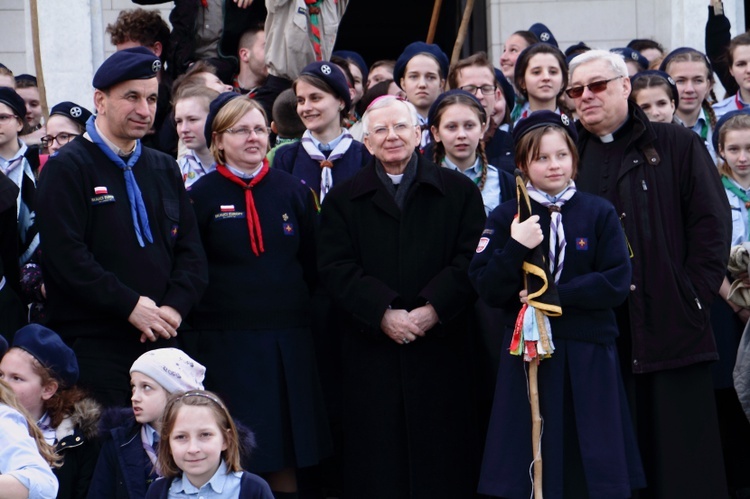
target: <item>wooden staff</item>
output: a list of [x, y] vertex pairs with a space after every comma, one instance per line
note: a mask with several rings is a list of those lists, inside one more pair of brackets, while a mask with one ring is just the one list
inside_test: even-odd
[[532, 360], [529, 364], [529, 384], [530, 400], [532, 419], [532, 442], [534, 461], [533, 483], [534, 491], [534, 499], [543, 499], [542, 474], [542, 458], [540, 442], [541, 440], [541, 428], [542, 420], [540, 410], [538, 386], [538, 380], [537, 376], [538, 372], [539, 358]]
[[434, 40], [435, 34], [441, 8], [442, 0], [435, 0], [434, 3], [432, 15], [428, 31], [428, 34], [426, 39], [426, 43], [431, 44]]
[[41, 104], [45, 124], [48, 119], [49, 113], [47, 102], [42, 65], [40, 46], [37, 0], [30, 0], [30, 10], [33, 50], [37, 83]]
[[474, 0], [467, 0], [462, 19], [454, 46], [451, 59], [451, 65], [452, 65], [459, 60], [461, 50], [467, 34], [468, 28], [474, 5]]

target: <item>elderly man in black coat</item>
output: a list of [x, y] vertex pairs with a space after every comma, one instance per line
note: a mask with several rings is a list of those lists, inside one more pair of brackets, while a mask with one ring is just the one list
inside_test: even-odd
[[731, 232], [731, 213], [716, 169], [699, 135], [673, 124], [651, 123], [639, 107], [629, 102], [630, 83], [622, 57], [603, 51], [590, 51], [576, 57], [570, 64], [570, 87], [565, 91], [573, 99], [579, 119], [580, 166], [576, 186], [582, 191], [601, 195], [612, 202], [620, 216], [631, 253], [633, 276], [630, 296], [625, 306], [618, 310], [622, 364], [649, 488], [638, 497], [727, 497], [727, 492], [709, 362], [718, 358], [709, 318], [709, 308], [726, 272]]
[[414, 152], [421, 139], [416, 111], [410, 103], [388, 96], [374, 103], [364, 115], [365, 144], [374, 158], [352, 179], [335, 187], [326, 198], [321, 215], [319, 264], [322, 280], [342, 310], [343, 397], [343, 497], [372, 498], [445, 498], [472, 497], [476, 486], [476, 455], [471, 378], [469, 317], [475, 296], [466, 272], [486, 220], [479, 191], [471, 181], [459, 173], [438, 167]]

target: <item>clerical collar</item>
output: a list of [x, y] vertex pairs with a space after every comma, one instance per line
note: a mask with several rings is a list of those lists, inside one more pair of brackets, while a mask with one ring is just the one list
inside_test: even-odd
[[603, 143], [610, 143], [617, 139], [618, 139], [625, 135], [628, 127], [627, 126], [630, 122], [630, 117], [628, 116], [624, 122], [613, 132], [609, 134], [606, 134], [602, 136], [597, 136], [599, 140]]
[[386, 175], [390, 178], [394, 185], [399, 185], [403, 179], [404, 174], [393, 175], [386, 172]]

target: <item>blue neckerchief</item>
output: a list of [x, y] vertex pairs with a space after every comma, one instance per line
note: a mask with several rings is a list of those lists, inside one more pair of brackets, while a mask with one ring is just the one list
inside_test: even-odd
[[92, 140], [113, 163], [123, 170], [126, 184], [127, 193], [130, 204], [134, 228], [138, 241], [141, 247], [145, 246], [142, 234], [145, 236], [149, 243], [153, 243], [153, 239], [150, 228], [145, 204], [140, 190], [132, 170], [132, 168], [138, 160], [141, 154], [142, 148], [140, 140], [136, 140], [136, 147], [134, 152], [130, 157], [127, 164], [106, 145], [96, 130], [95, 121], [95, 116], [91, 116], [86, 123], [86, 130]]

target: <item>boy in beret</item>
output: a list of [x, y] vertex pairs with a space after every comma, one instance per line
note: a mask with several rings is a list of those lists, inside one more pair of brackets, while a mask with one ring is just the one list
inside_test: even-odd
[[93, 77], [96, 116], [88, 120], [83, 138], [69, 143], [47, 162], [40, 186], [39, 221], [46, 250], [43, 263], [49, 324], [75, 349], [81, 372], [81, 380], [104, 405], [125, 405], [130, 398], [128, 369], [136, 358], [151, 348], [170, 345], [184, 317], [198, 301], [206, 284], [206, 262], [197, 231], [195, 217], [174, 159], [164, 154], [142, 146], [140, 140], [150, 129], [155, 116], [158, 86], [156, 75], [162, 66], [160, 60], [148, 49], [137, 47], [116, 52], [105, 61]]
[[32, 166], [27, 156], [29, 149], [25, 142], [20, 138], [26, 119], [27, 108], [23, 98], [13, 89], [5, 87], [0, 87], [0, 171], [10, 179], [19, 189], [17, 196], [17, 213], [19, 240], [19, 263], [22, 265], [28, 262], [39, 245], [39, 239], [35, 222], [35, 208], [36, 182]]
[[103, 444], [96, 466], [88, 496], [92, 499], [106, 498], [141, 499], [146, 496], [149, 484], [159, 476], [155, 466], [162, 415], [170, 396], [191, 390], [202, 390], [205, 367], [177, 348], [161, 348], [144, 353], [133, 364], [130, 369], [131, 400], [132, 408], [108, 411], [103, 418]]

